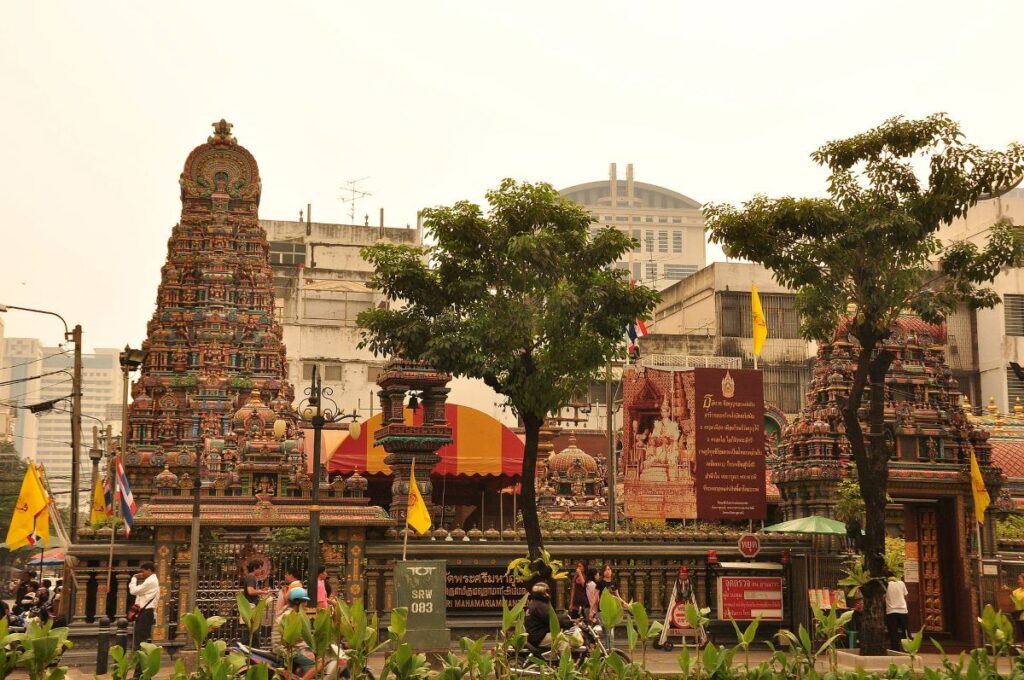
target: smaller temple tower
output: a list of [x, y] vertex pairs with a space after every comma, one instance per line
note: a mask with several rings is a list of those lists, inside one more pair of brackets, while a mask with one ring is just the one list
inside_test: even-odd
[[[442, 446], [452, 442], [452, 429], [447, 422], [445, 412], [450, 374], [437, 370], [424, 363], [396, 358], [387, 363], [378, 382], [380, 389], [378, 393], [382, 411], [382, 427], [374, 433], [375, 446], [382, 446], [388, 454], [384, 461], [393, 471], [392, 494], [390, 513], [397, 527], [404, 527], [408, 510], [409, 482], [414, 462], [417, 473], [417, 481], [424, 500], [433, 516], [431, 471], [440, 459], [437, 452]], [[413, 425], [406, 422], [404, 410], [407, 396], [410, 409], [423, 408], [423, 420], [421, 425]]]

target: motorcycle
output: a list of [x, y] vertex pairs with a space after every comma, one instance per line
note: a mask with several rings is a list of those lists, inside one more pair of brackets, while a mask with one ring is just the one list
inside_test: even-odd
[[[232, 641], [226, 650], [241, 653], [247, 660], [247, 665], [241, 669], [240, 675], [244, 675], [248, 667], [253, 664], [262, 664], [268, 666], [272, 672], [279, 672], [283, 670], [283, 659], [273, 651], [249, 646], [239, 641]], [[344, 680], [350, 678], [350, 674], [347, 664], [347, 655], [342, 645], [334, 644], [330, 648], [324, 662], [315, 675], [319, 680]], [[301, 678], [303, 674], [302, 670], [296, 667], [293, 662], [293, 668], [288, 671], [293, 678]], [[366, 667], [365, 672], [369, 680], [375, 680], [375, 676], [370, 669]]]
[[596, 654], [605, 659], [611, 656], [619, 656], [625, 663], [630, 663], [630, 656], [625, 652], [616, 648], [608, 648], [604, 643], [604, 630], [601, 624], [588, 622], [585, 618], [572, 619], [572, 625], [562, 632], [563, 646], [556, 649], [531, 645], [528, 641], [521, 654], [511, 648], [507, 649], [509, 669], [511, 673], [520, 677], [538, 677], [542, 674], [537, 664], [555, 665], [559, 662], [562, 650], [568, 648], [576, 668], [582, 668], [587, 659]]

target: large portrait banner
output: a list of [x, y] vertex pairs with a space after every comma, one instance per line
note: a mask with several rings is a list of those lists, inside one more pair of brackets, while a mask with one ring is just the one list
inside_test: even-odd
[[764, 416], [762, 377], [759, 371], [700, 368], [677, 370], [646, 368], [627, 370], [624, 375], [624, 427], [622, 464], [624, 509], [628, 518], [661, 521], [667, 519], [764, 519], [766, 512], [765, 487]]
[[698, 401], [695, 417], [697, 501], [697, 516], [704, 519], [764, 519], [766, 515], [766, 465], [764, 449], [764, 409], [762, 373], [754, 370], [707, 369], [695, 369], [696, 389]]

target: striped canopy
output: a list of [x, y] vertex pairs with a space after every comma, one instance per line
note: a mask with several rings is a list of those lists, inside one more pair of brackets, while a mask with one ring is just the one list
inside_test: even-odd
[[[443, 446], [438, 452], [442, 459], [432, 469], [433, 474], [448, 476], [519, 476], [521, 472], [524, 450], [523, 441], [510, 429], [492, 417], [474, 408], [448, 403], [445, 412], [448, 423], [452, 429], [453, 443]], [[323, 430], [322, 456], [327, 462], [328, 472], [348, 474], [357, 469], [361, 474], [390, 475], [390, 468], [383, 462], [386, 454], [383, 448], [374, 446], [374, 432], [381, 427], [381, 413], [362, 422], [360, 437], [356, 440], [345, 430]], [[422, 424], [423, 409], [413, 411], [407, 408], [405, 412], [405, 424]]]

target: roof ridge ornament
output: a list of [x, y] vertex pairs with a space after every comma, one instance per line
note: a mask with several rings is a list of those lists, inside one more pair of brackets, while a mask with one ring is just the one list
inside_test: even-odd
[[231, 130], [234, 126], [223, 118], [218, 121], [211, 124], [214, 129], [214, 134], [208, 138], [208, 143], [215, 145], [233, 145], [237, 144], [236, 138], [231, 135]]

